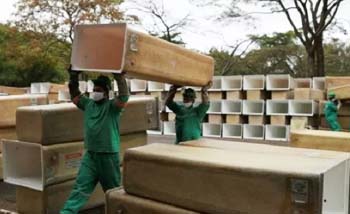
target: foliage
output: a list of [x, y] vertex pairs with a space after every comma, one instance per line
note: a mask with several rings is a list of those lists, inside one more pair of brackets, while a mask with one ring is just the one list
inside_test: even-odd
[[31, 82], [43, 82], [47, 81], [56, 82], [63, 82], [66, 76], [65, 71], [69, 57], [69, 44], [58, 40], [54, 37], [49, 38], [45, 37], [38, 33], [28, 32], [21, 32], [16, 28], [5, 25], [0, 25], [0, 85], [15, 86], [22, 87], [29, 86]]

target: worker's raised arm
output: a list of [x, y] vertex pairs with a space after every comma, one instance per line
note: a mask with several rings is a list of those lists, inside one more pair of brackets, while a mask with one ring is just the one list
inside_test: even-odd
[[173, 103], [174, 98], [178, 88], [180, 88], [180, 86], [174, 85], [172, 85], [169, 90], [169, 91], [165, 100], [165, 105], [168, 106], [172, 101]]
[[201, 91], [202, 93], [201, 92], [202, 98], [202, 103], [204, 104], [208, 104], [209, 102], [209, 100], [208, 89], [211, 88], [212, 84], [211, 80], [206, 86], [202, 87]]
[[81, 71], [74, 71], [72, 70], [72, 66], [70, 65], [67, 71], [68, 71], [69, 75], [69, 84], [68, 84], [70, 96], [71, 96], [71, 99], [75, 105], [78, 105], [81, 93], [79, 89], [79, 73], [80, 75]]
[[121, 109], [125, 107], [129, 98], [129, 92], [127, 82], [125, 77], [125, 73], [114, 73], [113, 75], [115, 80], [116, 80], [118, 88], [118, 96], [115, 100], [115, 103], [116, 107]]

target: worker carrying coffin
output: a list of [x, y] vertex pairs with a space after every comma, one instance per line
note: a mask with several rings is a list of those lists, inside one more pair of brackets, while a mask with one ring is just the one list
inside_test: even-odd
[[119, 158], [120, 139], [119, 132], [119, 118], [129, 98], [128, 88], [124, 74], [114, 74], [114, 77], [117, 82], [119, 95], [114, 99], [109, 99], [109, 90], [111, 90], [111, 82], [108, 77], [101, 75], [94, 82], [94, 88], [89, 98], [81, 94], [79, 87], [78, 76], [81, 71], [73, 71], [70, 66], [68, 70], [70, 76], [69, 89], [72, 101], [76, 106], [84, 112], [84, 139], [86, 152], [84, 155], [73, 189], [60, 214], [76, 214], [85, 204], [99, 181], [104, 191], [120, 186], [121, 175], [120, 177]]
[[335, 93], [333, 92], [329, 92], [328, 95], [328, 100], [325, 105], [324, 110], [324, 112], [326, 120], [332, 131], [340, 131], [341, 129], [341, 127], [338, 121], [338, 110], [340, 109], [341, 105], [341, 104], [340, 100], [337, 99]]
[[213, 82], [209, 82], [206, 86], [202, 87], [202, 102], [197, 106], [194, 105], [196, 97], [195, 91], [191, 88], [186, 88], [183, 93], [183, 104], [181, 104], [174, 102], [174, 98], [177, 90], [180, 86], [173, 85], [170, 89], [167, 97], [165, 103], [166, 106], [176, 114], [175, 122], [176, 132], [176, 144], [179, 144], [181, 142], [199, 139], [201, 136], [201, 124], [209, 108], [209, 101], [208, 90], [211, 86]]

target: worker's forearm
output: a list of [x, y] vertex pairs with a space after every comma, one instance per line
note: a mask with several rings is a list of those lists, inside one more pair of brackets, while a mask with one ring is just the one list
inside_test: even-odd
[[75, 97], [76, 97], [80, 95], [81, 93], [79, 89], [78, 73], [71, 73], [70, 76], [70, 80], [68, 85], [71, 98], [72, 101]]
[[127, 82], [125, 78], [124, 77], [122, 78], [116, 79], [118, 87], [118, 95], [121, 96], [129, 96], [129, 92]]
[[175, 94], [176, 94], [176, 90], [174, 91], [169, 91], [169, 92], [165, 101], [165, 105], [167, 105], [174, 100]]
[[209, 96], [207, 91], [203, 91], [205, 92], [202, 91], [202, 95], [201, 94], [202, 99], [202, 103], [204, 104], [208, 104], [209, 102]]

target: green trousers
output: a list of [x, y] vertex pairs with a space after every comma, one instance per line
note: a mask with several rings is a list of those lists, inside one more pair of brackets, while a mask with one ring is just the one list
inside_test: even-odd
[[121, 180], [119, 164], [119, 153], [97, 153], [87, 151], [84, 156], [76, 179], [76, 182], [70, 195], [63, 208], [59, 214], [77, 214], [80, 209], [85, 205], [93, 191], [99, 181], [104, 191], [120, 186], [120, 180]]
[[326, 120], [332, 131], [340, 131], [341, 129], [341, 127], [337, 120], [337, 117], [326, 117]]

